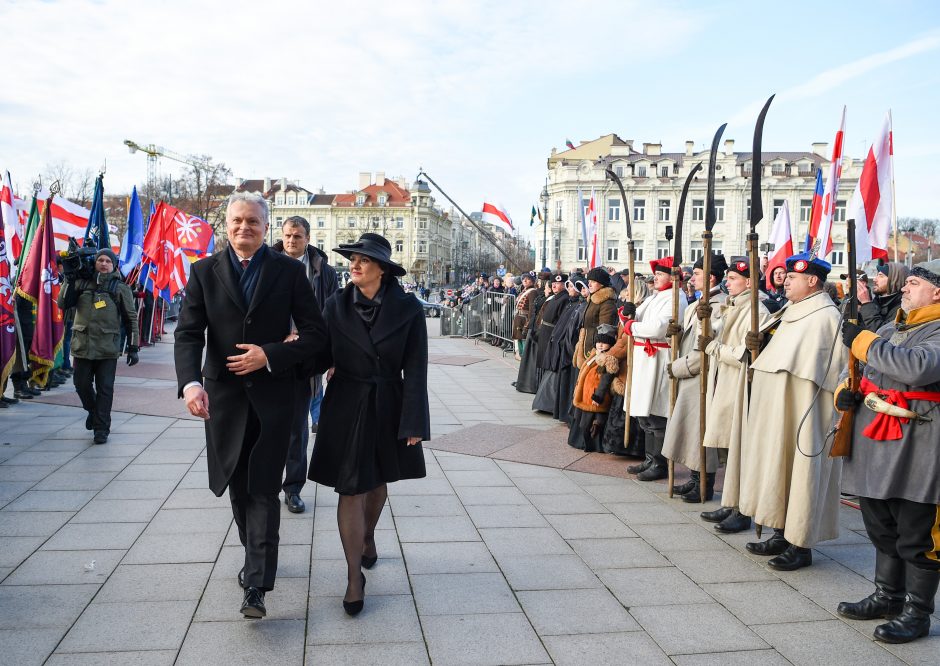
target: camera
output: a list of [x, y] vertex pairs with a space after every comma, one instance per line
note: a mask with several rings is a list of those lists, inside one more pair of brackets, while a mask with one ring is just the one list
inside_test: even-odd
[[93, 279], [95, 272], [95, 262], [97, 249], [93, 247], [80, 247], [74, 238], [70, 238], [69, 241], [68, 249], [62, 257], [62, 270], [66, 279], [73, 280], [77, 278]]

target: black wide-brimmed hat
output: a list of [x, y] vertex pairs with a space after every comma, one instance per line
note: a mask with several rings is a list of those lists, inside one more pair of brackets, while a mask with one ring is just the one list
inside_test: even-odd
[[404, 276], [407, 272], [405, 268], [391, 260], [391, 246], [388, 240], [379, 234], [371, 233], [363, 233], [356, 243], [342, 243], [332, 250], [348, 259], [353, 254], [360, 254], [374, 259], [380, 263], [393, 275], [397, 277]]

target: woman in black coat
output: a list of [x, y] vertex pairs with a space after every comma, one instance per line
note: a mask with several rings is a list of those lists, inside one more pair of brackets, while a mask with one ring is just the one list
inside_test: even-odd
[[327, 301], [324, 310], [329, 340], [325, 356], [319, 360], [317, 372], [335, 368], [327, 385], [308, 477], [315, 482], [333, 487], [340, 496], [337, 511], [338, 527], [347, 562], [348, 580], [343, 606], [353, 616], [363, 607], [365, 579], [360, 567], [371, 568], [378, 559], [373, 533], [387, 498], [387, 482], [426, 476], [423, 452], [420, 442], [431, 438], [427, 386], [427, 334], [423, 309], [413, 294], [405, 294], [396, 278], [406, 273], [405, 269], [391, 261], [391, 245], [379, 234], [364, 233], [356, 243], [342, 244], [333, 250], [350, 260], [350, 283]]

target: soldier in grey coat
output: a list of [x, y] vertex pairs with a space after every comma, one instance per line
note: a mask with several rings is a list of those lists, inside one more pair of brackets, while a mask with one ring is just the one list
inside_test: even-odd
[[876, 549], [875, 592], [858, 603], [840, 603], [838, 614], [854, 619], [891, 619], [875, 628], [874, 638], [887, 643], [905, 643], [928, 635], [940, 576], [940, 458], [936, 449], [940, 438], [940, 259], [915, 265], [901, 292], [901, 311], [896, 322], [884, 324], [875, 334], [847, 321], [843, 327], [843, 341], [864, 364], [859, 394], [842, 388], [835, 395], [836, 407], [841, 411], [855, 410], [852, 456], [843, 463], [843, 491], [859, 495], [866, 530]]

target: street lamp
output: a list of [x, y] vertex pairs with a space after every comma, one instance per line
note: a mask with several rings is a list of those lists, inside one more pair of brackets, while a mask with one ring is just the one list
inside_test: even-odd
[[542, 205], [543, 217], [542, 221], [543, 229], [542, 255], [543, 259], [542, 266], [548, 266], [547, 255], [547, 232], [548, 210], [549, 196], [547, 188], [547, 178], [540, 196], [540, 201]]

